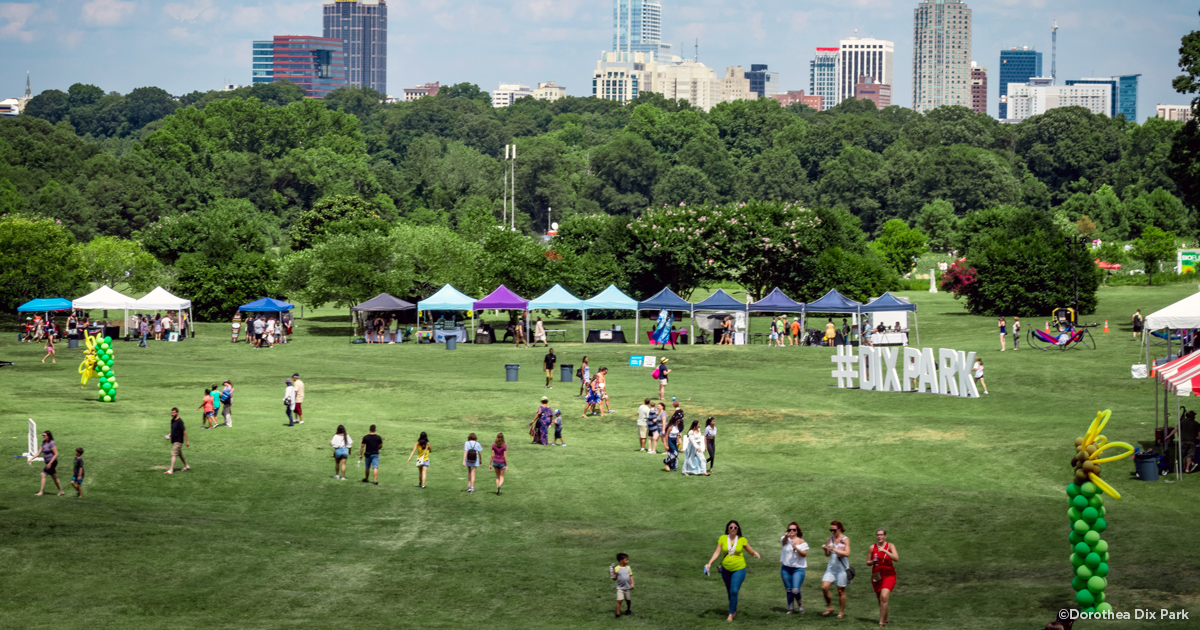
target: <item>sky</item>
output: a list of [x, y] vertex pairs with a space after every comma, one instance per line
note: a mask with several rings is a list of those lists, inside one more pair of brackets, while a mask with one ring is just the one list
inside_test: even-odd
[[[251, 41], [281, 34], [322, 35], [321, 0], [44, 0], [31, 2], [0, 0], [0, 43], [5, 53], [0, 75], [0, 98], [23, 95], [26, 70], [31, 73], [34, 93], [82, 82], [125, 93], [139, 86], [157, 86], [177, 95], [250, 82]], [[438, 81], [444, 85], [468, 81], [490, 91], [503, 81], [526, 84], [554, 80], [572, 95], [590, 96], [590, 78], [600, 53], [612, 46], [612, 0], [390, 0], [389, 4], [388, 91], [395, 96], [406, 86]], [[989, 113], [996, 114], [999, 50], [1029, 45], [1045, 53], [1044, 72], [1049, 74], [1051, 21], [1058, 19], [1058, 79], [1141, 73], [1138, 119], [1153, 115], [1155, 104], [1186, 104], [1190, 99], [1173, 91], [1169, 82], [1177, 75], [1180, 37], [1200, 27], [1197, 3], [1173, 0], [977, 0], [966, 3], [973, 9], [973, 58], [989, 70]], [[765, 63], [779, 73], [783, 90], [808, 90], [808, 64], [817, 46], [836, 46], [839, 40], [857, 34], [895, 41], [894, 104], [912, 106], [913, 0], [663, 0], [663, 39], [693, 57], [699, 39], [699, 60], [722, 74], [726, 66]]]

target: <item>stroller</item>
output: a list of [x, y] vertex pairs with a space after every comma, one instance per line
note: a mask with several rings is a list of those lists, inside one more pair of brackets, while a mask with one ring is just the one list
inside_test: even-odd
[[819, 330], [809, 328], [805, 332], [803, 339], [803, 346], [820, 346], [824, 345], [824, 332]]

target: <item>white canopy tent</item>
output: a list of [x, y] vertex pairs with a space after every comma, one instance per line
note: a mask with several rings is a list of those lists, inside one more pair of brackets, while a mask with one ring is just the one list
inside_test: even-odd
[[188, 310], [188, 323], [194, 323], [192, 312], [192, 304], [190, 300], [179, 298], [160, 286], [144, 296], [135, 301], [132, 307], [137, 310], [156, 311], [164, 310], [171, 311], [179, 311]]
[[108, 310], [123, 310], [125, 314], [122, 323], [122, 329], [127, 329], [128, 313], [129, 309], [134, 307], [135, 300], [116, 291], [109, 286], [105, 285], [88, 294], [72, 301], [72, 307], [76, 309], [87, 310], [101, 309]]
[[[1172, 330], [1200, 328], [1200, 293], [1196, 293], [1145, 317], [1143, 329], [1142, 342], [1147, 366], [1151, 365], [1149, 337], [1154, 331], [1166, 329], [1167, 357], [1171, 357]], [[1167, 396], [1174, 390], [1177, 397], [1176, 421], [1178, 426], [1179, 404], [1179, 395], [1187, 395], [1190, 391], [1190, 377], [1185, 380], [1179, 374], [1178, 383], [1171, 382], [1177, 375], [1167, 374], [1159, 378], [1164, 384], [1163, 391], [1162, 421], [1164, 435], [1169, 424], [1169, 408]], [[1164, 368], [1184, 365], [1188, 356], [1166, 364]], [[1159, 399], [1157, 389], [1155, 395], [1156, 404], [1155, 421], [1159, 427]], [[1182, 435], [1176, 434], [1176, 445], [1182, 450]], [[1177, 461], [1177, 471], [1181, 471], [1181, 463]], [[1186, 381], [1187, 387], [1180, 387]], [[1181, 458], [1181, 454], [1177, 454], [1177, 459]]]

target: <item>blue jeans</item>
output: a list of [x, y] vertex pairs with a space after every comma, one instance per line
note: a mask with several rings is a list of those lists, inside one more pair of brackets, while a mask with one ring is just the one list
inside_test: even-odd
[[285, 403], [285, 411], [289, 422], [289, 426], [292, 426], [294, 424], [292, 408]]
[[148, 347], [146, 343], [147, 337], [148, 336], [145, 332], [141, 335], [141, 339], [139, 343], [139, 347]]
[[743, 582], [746, 576], [746, 568], [731, 572], [722, 567], [720, 571], [727, 590], [729, 603], [728, 614], [735, 614], [737, 610], [738, 598], [738, 593]]
[[789, 605], [794, 599], [795, 605], [801, 605], [801, 599], [800, 590], [805, 578], [806, 568], [798, 568], [781, 565], [781, 577], [788, 595]]

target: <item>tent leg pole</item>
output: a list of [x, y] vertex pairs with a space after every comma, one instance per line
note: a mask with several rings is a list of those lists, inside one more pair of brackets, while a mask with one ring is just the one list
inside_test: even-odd
[[917, 345], [920, 346], [919, 333], [919, 319], [917, 315], [916, 311], [913, 311], [914, 323], [914, 327], [916, 331], [917, 337]]
[[582, 331], [581, 329], [582, 337], [582, 343], [585, 344], [587, 343], [587, 336], [586, 313], [586, 309], [581, 309], [582, 317]]
[[640, 311], [635, 311], [635, 338], [634, 345], [638, 345], [639, 341], [640, 331]]
[[1180, 433], [1182, 428], [1182, 424], [1180, 416], [1180, 398], [1177, 394], [1176, 398], [1177, 404], [1176, 420], [1177, 422], [1177, 434], [1176, 438], [1177, 450], [1177, 480], [1182, 481], [1182, 441], [1183, 437]]

